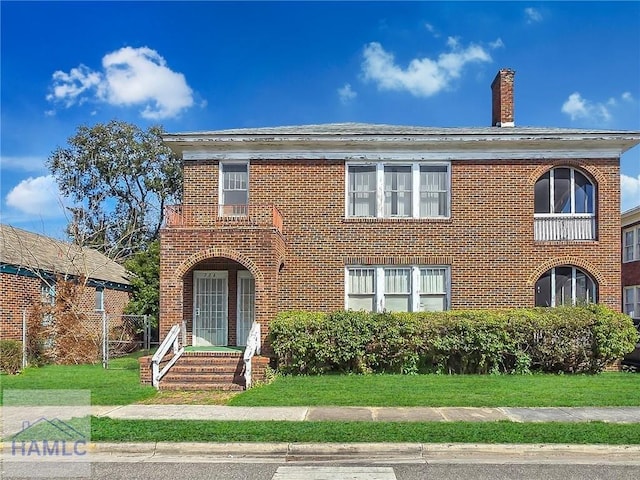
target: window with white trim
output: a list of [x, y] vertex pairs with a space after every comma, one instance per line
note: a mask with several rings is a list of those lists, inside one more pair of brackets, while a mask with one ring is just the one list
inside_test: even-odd
[[553, 307], [565, 305], [573, 305], [585, 303], [595, 303], [597, 300], [597, 289], [596, 284], [592, 278], [586, 273], [575, 266], [567, 265], [564, 265], [552, 268], [543, 274], [536, 283], [535, 288], [535, 305], [538, 307]]
[[594, 214], [595, 208], [595, 189], [593, 184], [585, 175], [575, 168], [563, 167], [556, 167], [543, 174], [535, 184], [534, 193], [535, 198], [534, 205], [536, 214]]
[[370, 266], [365, 267], [351, 266], [346, 268], [346, 285], [345, 304], [347, 309], [371, 311], [440, 311], [450, 309], [450, 287], [449, 274], [450, 268], [446, 266], [398, 266], [394, 267]]
[[380, 162], [364, 164], [347, 163], [346, 188], [346, 217], [381, 218], [447, 218], [450, 214], [450, 163], [426, 162], [391, 163]]
[[443, 311], [448, 309], [448, 268], [437, 267], [439, 268], [420, 268], [419, 289], [420, 299], [419, 310], [424, 311]]
[[104, 288], [102, 287], [96, 287], [95, 292], [95, 310], [98, 311], [104, 311]]
[[243, 216], [248, 214], [247, 208], [248, 204], [248, 163], [220, 163], [220, 189], [219, 193], [220, 205], [220, 216]]
[[42, 280], [40, 285], [41, 303], [50, 305], [54, 305], [55, 303], [56, 290], [54, 281], [48, 281]]
[[623, 262], [629, 262], [633, 261], [640, 260], [640, 227], [634, 227], [627, 229], [623, 230]]
[[640, 319], [640, 286], [630, 286], [624, 288], [624, 302], [623, 309], [624, 313], [632, 317], [633, 318]]
[[375, 269], [371, 268], [349, 268], [347, 274], [347, 309], [373, 311], [375, 310]]

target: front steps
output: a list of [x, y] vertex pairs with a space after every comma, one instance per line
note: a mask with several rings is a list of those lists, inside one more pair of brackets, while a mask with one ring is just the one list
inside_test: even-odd
[[[245, 389], [244, 366], [243, 355], [242, 351], [232, 352], [200, 351], [186, 351], [160, 381], [159, 390], [178, 390], [183, 391], [206, 390], [240, 391]], [[269, 363], [269, 357], [254, 356], [252, 360], [252, 384], [265, 380], [266, 367]], [[141, 381], [144, 384], [151, 384], [151, 357], [144, 357], [140, 359]], [[167, 355], [164, 360], [168, 361], [171, 357]], [[162, 362], [160, 368], [164, 367]]]

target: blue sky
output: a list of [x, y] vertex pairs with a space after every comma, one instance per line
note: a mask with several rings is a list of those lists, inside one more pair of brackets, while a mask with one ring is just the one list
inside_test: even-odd
[[[491, 125], [490, 84], [498, 69], [506, 67], [516, 70], [515, 123], [522, 126], [640, 130], [640, 2], [337, 2], [1, 2], [1, 222], [61, 238], [66, 221], [56, 187], [44, 164], [50, 153], [74, 134], [78, 126], [119, 119], [145, 127], [159, 123], [169, 132], [336, 122], [362, 122], [443, 127]], [[621, 163], [622, 210], [640, 205], [640, 146], [623, 155]]]

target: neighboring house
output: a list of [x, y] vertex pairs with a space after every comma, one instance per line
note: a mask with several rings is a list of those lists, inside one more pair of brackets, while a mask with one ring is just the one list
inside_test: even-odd
[[82, 312], [104, 312], [111, 315], [122, 315], [124, 308], [129, 301], [131, 286], [124, 268], [96, 250], [83, 248], [7, 225], [0, 225], [0, 338], [22, 340], [22, 320], [23, 312], [28, 312], [37, 304], [51, 304], [55, 303], [56, 281], [61, 279], [86, 281], [77, 309]]
[[501, 70], [492, 84], [492, 126], [484, 128], [439, 128], [360, 124], [337, 124], [243, 129], [165, 135], [164, 142], [184, 158], [184, 204], [170, 208], [161, 235], [160, 331], [162, 338], [174, 324], [186, 323], [188, 345], [243, 345], [254, 319], [262, 324], [265, 338], [269, 322], [279, 311], [353, 309], [407, 311], [546, 306], [596, 301], [620, 311], [620, 154], [640, 143], [640, 132], [514, 127], [513, 70]]
[[622, 298], [623, 312], [629, 315], [638, 323], [640, 323], [640, 205], [621, 214], [622, 242]]

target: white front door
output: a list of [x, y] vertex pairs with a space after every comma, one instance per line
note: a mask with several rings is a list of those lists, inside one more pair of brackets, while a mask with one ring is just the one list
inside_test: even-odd
[[228, 271], [194, 271], [193, 278], [193, 292], [194, 296], [193, 307], [193, 346], [226, 346], [228, 342]]
[[246, 271], [238, 271], [237, 320], [237, 339], [236, 344], [239, 346], [245, 346], [248, 335], [255, 317], [255, 282], [250, 272]]

